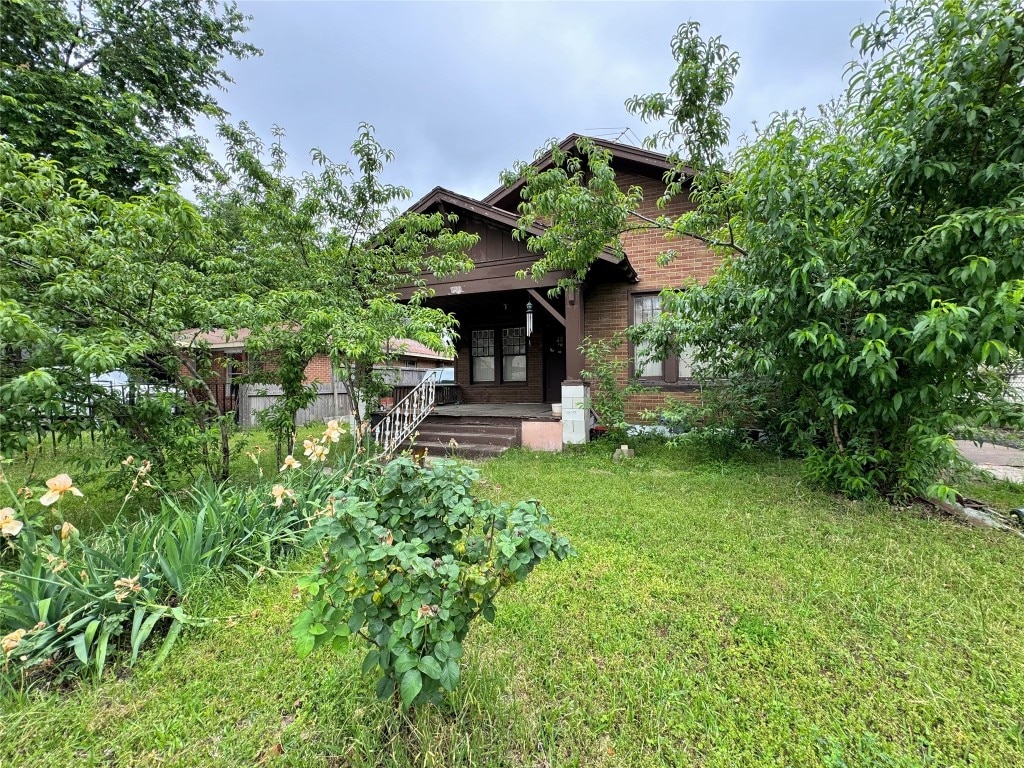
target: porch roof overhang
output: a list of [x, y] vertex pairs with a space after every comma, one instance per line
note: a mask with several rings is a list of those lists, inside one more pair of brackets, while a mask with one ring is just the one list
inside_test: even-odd
[[[570, 278], [572, 273], [566, 270], [552, 271], [537, 280], [529, 273], [536, 259], [513, 259], [479, 266], [468, 272], [443, 277], [420, 275], [425, 285], [434, 289], [437, 296], [536, 288], [550, 288], [556, 286], [560, 280]], [[440, 187], [436, 187], [408, 210], [424, 214], [436, 209], [443, 213], [460, 211], [512, 232], [519, 227], [518, 217], [512, 213]], [[588, 275], [601, 282], [637, 282], [638, 276], [625, 255], [619, 256], [612, 248], [605, 248], [591, 268]], [[542, 224], [534, 224], [526, 230], [533, 235], [541, 235], [547, 229]], [[399, 291], [401, 298], [408, 300], [417, 289], [413, 286], [407, 286]], [[523, 280], [516, 276], [521, 271], [527, 274]]]

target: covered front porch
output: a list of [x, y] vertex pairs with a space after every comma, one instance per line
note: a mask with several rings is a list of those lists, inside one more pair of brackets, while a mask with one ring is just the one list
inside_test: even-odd
[[582, 307], [575, 295], [551, 298], [532, 288], [437, 296], [427, 302], [454, 315], [457, 322], [458, 334], [454, 364], [454, 383], [458, 404], [560, 404], [562, 383], [568, 379], [578, 379], [583, 365], [579, 347], [582, 342]]
[[583, 301], [579, 291], [571, 290], [554, 297], [533, 287], [486, 291], [489, 281], [481, 281], [473, 287], [481, 290], [437, 294], [427, 302], [455, 316], [458, 330], [452, 382], [438, 385], [439, 398], [420, 430], [417, 445], [444, 451], [457, 444], [459, 454], [481, 456], [494, 455], [514, 445], [536, 450], [560, 450], [565, 443], [586, 443], [590, 425], [589, 403], [582, 379]]
[[[419, 285], [433, 291], [423, 302], [454, 315], [457, 330], [453, 382], [441, 382], [445, 391], [429, 419], [436, 425], [443, 419], [453, 424], [458, 420], [507, 419], [518, 424], [524, 446], [533, 430], [554, 434], [554, 424], [560, 421], [561, 433], [558, 444], [586, 442], [589, 431], [589, 393], [582, 380], [585, 297], [595, 286], [636, 282], [636, 274], [626, 258], [608, 251], [591, 266], [581, 286], [551, 293], [552, 289], [569, 282], [573, 275], [563, 270], [536, 275], [531, 271], [537, 259], [517, 233], [518, 221], [514, 214], [437, 187], [411, 209], [420, 213], [457, 214], [457, 228], [479, 236], [469, 255], [475, 267], [468, 272], [446, 275], [421, 274]], [[530, 226], [532, 235], [543, 232], [542, 224]], [[402, 292], [408, 299], [417, 288], [410, 286]], [[552, 412], [551, 405], [560, 405], [561, 415]]]

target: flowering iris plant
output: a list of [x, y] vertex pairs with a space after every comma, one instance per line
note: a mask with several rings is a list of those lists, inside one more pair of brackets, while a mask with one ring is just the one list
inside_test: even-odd
[[44, 506], [51, 506], [62, 498], [65, 493], [70, 493], [81, 498], [83, 494], [79, 489], [73, 485], [73, 481], [68, 474], [60, 474], [46, 481], [48, 492], [40, 499], [40, 503]]

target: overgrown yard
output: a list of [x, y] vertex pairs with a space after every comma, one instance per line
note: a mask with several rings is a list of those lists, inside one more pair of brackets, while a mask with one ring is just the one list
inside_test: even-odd
[[[4, 469], [13, 488], [24, 486], [41, 487], [47, 479], [61, 473], [70, 473], [85, 495], [81, 498], [69, 495], [62, 502], [62, 511], [82, 532], [93, 533], [112, 521], [122, 507], [125, 491], [135, 474], [135, 467], [122, 467], [118, 463], [123, 457], [115, 457], [114, 462], [108, 462], [109, 449], [102, 439], [93, 442], [87, 438], [79, 442], [60, 442], [55, 446], [48, 441], [32, 444], [27, 451], [9, 456], [15, 461]], [[276, 473], [278, 469], [271, 436], [258, 428], [237, 431], [232, 437], [231, 483], [241, 485], [257, 481], [261, 470], [269, 477]], [[158, 506], [156, 493], [139, 492], [123, 509], [129, 515]], [[192, 484], [194, 478], [182, 476], [163, 480], [166, 490], [175, 492]], [[317, 423], [297, 429], [298, 452], [301, 458], [301, 441], [322, 431], [322, 424]]]
[[579, 551], [579, 558], [543, 566], [525, 585], [503, 594], [495, 624], [474, 629], [466, 643], [464, 684], [443, 709], [423, 708], [407, 721], [373, 698], [373, 680], [359, 675], [362, 648], [338, 657], [322, 652], [300, 662], [292, 652], [288, 626], [299, 609], [292, 574], [261, 583], [241, 598], [213, 592], [221, 624], [185, 635], [162, 668], [138, 667], [129, 674], [62, 692], [5, 693], [0, 730], [0, 765], [107, 765], [486, 766], [641, 765], [1024, 766], [1024, 595], [1021, 571], [1024, 542], [1011, 536], [968, 529], [917, 511], [841, 502], [804, 487], [795, 465], [759, 455], [721, 465], [671, 450], [649, 448], [628, 464], [612, 464], [603, 450], [565, 456], [515, 453], [485, 465], [486, 494], [505, 500], [540, 497]]

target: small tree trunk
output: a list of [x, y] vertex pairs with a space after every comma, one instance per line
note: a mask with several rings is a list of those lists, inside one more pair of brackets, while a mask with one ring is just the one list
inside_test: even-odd
[[291, 424], [292, 422], [292, 427], [287, 436], [287, 451], [288, 455], [294, 455], [294, 449], [297, 430], [297, 410], [292, 413]]
[[221, 481], [227, 480], [230, 472], [230, 454], [229, 427], [226, 416], [222, 414], [218, 420], [220, 432], [221, 463], [219, 477]]
[[[220, 433], [220, 465], [216, 474], [218, 479], [222, 481], [228, 479], [230, 468], [230, 454], [229, 429], [225, 415], [221, 409], [215, 394], [208, 381], [199, 375], [198, 370], [188, 354], [186, 350], [180, 350], [177, 356], [182, 365], [187, 369], [195, 381], [199, 382], [201, 390], [205, 396], [206, 402], [212, 406], [213, 411], [217, 414]], [[204, 458], [207, 456], [204, 443]]]

